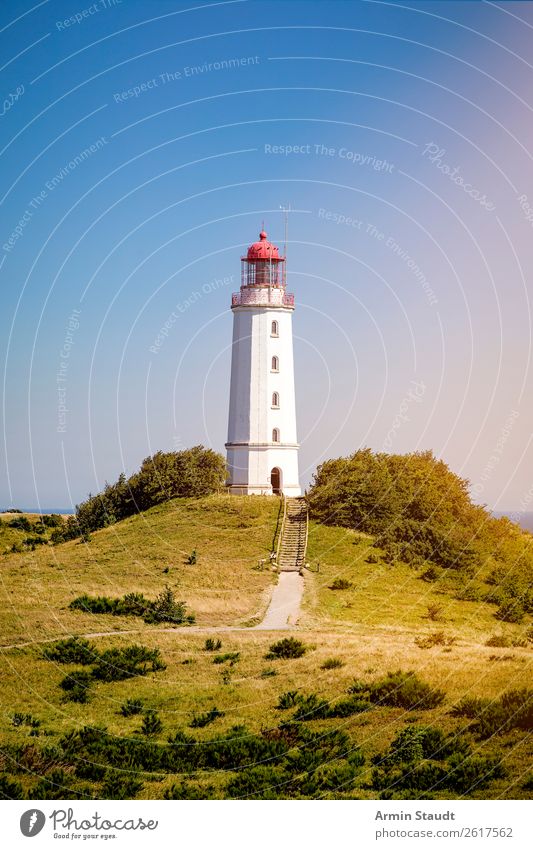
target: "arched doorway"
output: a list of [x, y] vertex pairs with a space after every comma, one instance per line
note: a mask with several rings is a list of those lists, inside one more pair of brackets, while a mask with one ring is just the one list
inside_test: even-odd
[[278, 467], [274, 467], [271, 472], [271, 484], [274, 495], [281, 495], [282, 485], [282, 478], [281, 469]]

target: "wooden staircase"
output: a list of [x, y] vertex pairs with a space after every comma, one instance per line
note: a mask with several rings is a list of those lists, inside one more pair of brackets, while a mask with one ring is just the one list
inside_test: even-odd
[[277, 561], [278, 568], [282, 572], [298, 572], [304, 567], [307, 543], [308, 525], [308, 509], [305, 497], [284, 498], [284, 516], [278, 544]]

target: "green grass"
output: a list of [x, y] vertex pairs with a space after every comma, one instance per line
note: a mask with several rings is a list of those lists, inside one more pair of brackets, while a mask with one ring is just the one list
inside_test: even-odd
[[[387, 564], [370, 536], [347, 529], [325, 526], [310, 521], [307, 559], [313, 571], [305, 604], [305, 609], [309, 617], [322, 623], [356, 626], [403, 628], [419, 635], [440, 630], [451, 636], [459, 635], [463, 639], [481, 643], [500, 628], [513, 639], [524, 633], [528, 624], [525, 620], [522, 626], [499, 622], [495, 617], [497, 606], [486, 602], [461, 601], [454, 597], [457, 591], [456, 584], [460, 577], [450, 573], [437, 581], [429, 582], [420, 579], [424, 568], [415, 568], [401, 563]], [[430, 605], [439, 605], [442, 609], [441, 618], [435, 622], [427, 616]], [[330, 590], [335, 579], [345, 579], [353, 585], [345, 590]], [[378, 563], [366, 562], [373, 555], [378, 555]]]
[[[52, 547], [43, 545], [34, 551], [3, 556], [1, 565], [4, 584], [9, 594], [0, 614], [0, 620], [3, 645], [84, 632], [135, 629], [142, 631], [150, 627], [133, 617], [97, 616], [68, 609], [69, 602], [80, 594], [120, 596], [135, 590], [152, 599], [168, 584], [195, 615], [197, 624], [232, 624], [257, 614], [264, 606], [268, 589], [274, 579], [268, 562], [280, 501], [263, 497], [241, 498], [222, 495], [198, 499], [175, 500], [92, 534], [89, 544], [77, 540]], [[198, 563], [187, 565], [187, 557], [194, 548], [198, 552]], [[265, 568], [257, 570], [258, 560], [267, 559]]]
[[[124, 718], [120, 710], [129, 698], [142, 701], [142, 711], [155, 711], [162, 722], [161, 743], [181, 729], [204, 743], [242, 723], [254, 734], [277, 727], [295, 712], [277, 710], [280, 694], [290, 691], [316, 696], [332, 705], [346, 698], [354, 680], [379, 680], [389, 672], [414, 670], [421, 680], [446, 693], [444, 703], [428, 711], [407, 711], [401, 708], [379, 707], [341, 719], [313, 720], [303, 723], [311, 731], [337, 729], [346, 732], [365, 757], [365, 765], [348, 792], [356, 798], [378, 798], [378, 792], [370, 787], [373, 756], [384, 752], [399, 732], [416, 721], [469, 739], [477, 755], [504, 757], [508, 775], [475, 792], [477, 798], [524, 798], [532, 795], [524, 786], [530, 755], [526, 731], [517, 730], [482, 741], [467, 731], [468, 719], [452, 715], [451, 707], [465, 697], [496, 699], [505, 691], [527, 686], [532, 647], [484, 645], [496, 631], [514, 640], [526, 627], [496, 621], [494, 604], [455, 600], [442, 582], [426, 583], [410, 566], [385, 564], [369, 536], [311, 523], [302, 623], [294, 635], [308, 648], [302, 657], [278, 661], [265, 660], [271, 646], [287, 634], [249, 630], [216, 630], [220, 626], [252, 620], [263, 608], [274, 577], [267, 564], [279, 507], [277, 499], [213, 497], [169, 503], [94, 534], [89, 545], [77, 542], [3, 558], [1, 566], [5, 596], [1, 614], [4, 645], [36, 641], [35, 645], [5, 650], [0, 701], [0, 743], [52, 746], [67, 732], [89, 725], [105, 726], [111, 734], [139, 739], [144, 713]], [[42, 658], [41, 639], [116, 630], [115, 635], [90, 638], [99, 652], [136, 643], [160, 650], [166, 669], [122, 681], [92, 682], [89, 703], [64, 702], [60, 681], [80, 665], [67, 666]], [[179, 627], [168, 633], [163, 626], [147, 626], [139, 618], [92, 615], [69, 610], [69, 601], [79, 594], [121, 596], [134, 590], [152, 598], [168, 583], [196, 615], [198, 624], [213, 630]], [[145, 775], [140, 798], [160, 798], [182, 775]], [[203, 772], [193, 780], [222, 797], [230, 775], [223, 772]], [[456, 639], [421, 649], [416, 640], [439, 631]], [[30, 714], [39, 721], [38, 736], [30, 736], [33, 727], [10, 722], [14, 713]], [[13, 776], [27, 791], [37, 783], [39, 769]], [[429, 604], [441, 604], [445, 621], [436, 623], [425, 618]], [[194, 716], [208, 715], [217, 707], [217, 721], [191, 730]], [[349, 580], [350, 589], [333, 591], [328, 588], [337, 577]], [[213, 663], [217, 653], [239, 658], [237, 663]], [[209, 637], [223, 641], [213, 652], [204, 650]], [[184, 561], [194, 548], [198, 553], [198, 564], [188, 566]], [[266, 568], [257, 570], [258, 561], [267, 558]], [[367, 563], [370, 554], [378, 555], [378, 563]], [[11, 775], [10, 760], [0, 764]], [[88, 786], [88, 780], [77, 779], [79, 786]]]

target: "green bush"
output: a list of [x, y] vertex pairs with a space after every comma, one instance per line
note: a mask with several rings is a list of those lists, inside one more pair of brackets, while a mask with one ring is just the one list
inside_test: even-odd
[[318, 719], [326, 719], [329, 715], [329, 703], [325, 700], [313, 693], [306, 696], [301, 696], [298, 702], [298, 706], [293, 718], [298, 721], [306, 721]]
[[167, 585], [154, 601], [145, 598], [142, 593], [130, 593], [121, 598], [111, 598], [104, 596], [91, 597], [85, 594], [74, 599], [70, 604], [69, 608], [95, 614], [127, 615], [143, 617], [145, 622], [151, 624], [162, 622], [170, 622], [174, 624], [192, 624], [195, 620], [194, 614], [188, 614], [186, 610], [186, 603], [182, 601], [176, 601], [174, 591]]
[[357, 681], [350, 688], [349, 692], [364, 698], [375, 704], [396, 707], [400, 707], [410, 710], [425, 710], [434, 708], [441, 704], [445, 696], [444, 692], [432, 688], [426, 683], [421, 681], [414, 672], [404, 672], [400, 670], [393, 672], [389, 672], [386, 677], [369, 683]]
[[291, 691], [287, 691], [279, 695], [277, 707], [276, 708], [280, 710], [285, 710], [290, 709], [297, 706], [301, 700], [301, 697], [297, 690], [293, 690]]
[[346, 590], [352, 588], [353, 584], [349, 580], [341, 578], [336, 578], [328, 588], [335, 591], [340, 590]]
[[87, 703], [89, 699], [89, 689], [91, 685], [92, 679], [91, 673], [86, 670], [77, 670], [66, 676], [60, 683], [60, 687], [65, 693], [65, 698], [70, 701], [81, 703]]
[[214, 652], [212, 651], [217, 651], [222, 647], [222, 643], [220, 639], [207, 638], [205, 642], [205, 646], [204, 647], [205, 651]]
[[187, 614], [186, 610], [187, 606], [185, 602], [181, 601], [176, 601], [173, 590], [167, 585], [165, 588], [150, 605], [144, 616], [145, 622], [150, 623], [169, 622], [175, 624], [192, 624], [196, 621], [194, 614]]
[[142, 713], [143, 708], [143, 704], [142, 700], [138, 699], [127, 699], [125, 703], [120, 707], [120, 712], [124, 717], [128, 717]]
[[190, 724], [190, 728], [202, 728], [210, 724], [219, 718], [223, 717], [225, 714], [215, 706], [205, 713], [194, 716]]
[[98, 656], [98, 652], [93, 644], [82, 637], [74, 636], [74, 637], [58, 641], [44, 648], [42, 654], [45, 659], [58, 663], [67, 664], [74, 664], [89, 665], [93, 663]]
[[321, 665], [320, 669], [326, 670], [337, 669], [342, 667], [346, 664], [339, 658], [327, 658]]
[[230, 780], [226, 788], [226, 797], [232, 799], [263, 799], [261, 800], [284, 798], [285, 794], [287, 778], [285, 774], [281, 769], [271, 766], [255, 766], [242, 771]]
[[293, 637], [284, 638], [271, 645], [269, 651], [265, 656], [266, 659], [294, 659], [302, 656], [307, 652], [307, 647], [299, 640]]
[[147, 737], [151, 737], [159, 735], [163, 728], [163, 724], [157, 713], [153, 710], [149, 710], [144, 714], [140, 732]]
[[0, 799], [6, 800], [11, 799], [15, 799], [19, 800], [25, 798], [22, 785], [18, 782], [12, 780], [8, 775], [0, 775]]
[[149, 649], [143, 645], [134, 644], [123, 648], [111, 648], [101, 653], [97, 659], [92, 671], [92, 677], [97, 680], [104, 681], [118, 681], [137, 676], [143, 676], [152, 671], [159, 671], [166, 668], [162, 660], [159, 649]]
[[95, 496], [89, 495], [86, 501], [76, 506], [76, 514], [68, 519], [62, 530], [63, 539], [86, 537], [88, 533], [113, 524], [127, 517], [174, 498], [199, 497], [220, 491], [224, 486], [226, 475], [225, 461], [222, 456], [202, 446], [196, 446], [179, 452], [158, 452], [144, 460], [139, 471], [127, 479], [123, 473], [114, 484], [107, 484], [103, 492]]
[[135, 798], [143, 788], [143, 783], [135, 775], [129, 775], [112, 770], [106, 772], [105, 778], [100, 791], [100, 798], [105, 799], [125, 800]]
[[167, 800], [205, 800], [215, 798], [215, 788], [211, 785], [202, 786], [190, 781], [182, 781], [180, 785], [173, 784], [164, 791], [163, 798]]
[[327, 716], [333, 718], [346, 718], [358, 713], [364, 712], [370, 709], [370, 705], [366, 700], [353, 696], [338, 701], [330, 707]]
[[73, 789], [72, 785], [72, 780], [70, 775], [62, 769], [57, 769], [44, 776], [29, 792], [28, 797], [31, 800], [49, 800], [90, 799], [94, 797], [88, 788]]
[[523, 620], [525, 613], [524, 607], [521, 601], [516, 598], [505, 598], [500, 604], [495, 616], [499, 620], [511, 623], [519, 623]]
[[240, 652], [229, 652], [224, 654], [216, 655], [213, 659], [213, 664], [219, 665], [228, 662], [233, 666], [237, 663], [240, 658]]

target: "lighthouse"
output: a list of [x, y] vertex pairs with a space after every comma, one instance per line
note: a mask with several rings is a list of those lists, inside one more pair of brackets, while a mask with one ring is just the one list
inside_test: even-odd
[[266, 494], [297, 496], [302, 493], [299, 484], [292, 332], [292, 317], [294, 310], [294, 295], [286, 292], [286, 263], [277, 246], [271, 244], [264, 229], [259, 235], [259, 240], [250, 246], [245, 257], [241, 258], [241, 291], [232, 295], [233, 331], [227, 457], [229, 477], [227, 486], [230, 492], [237, 495]]

